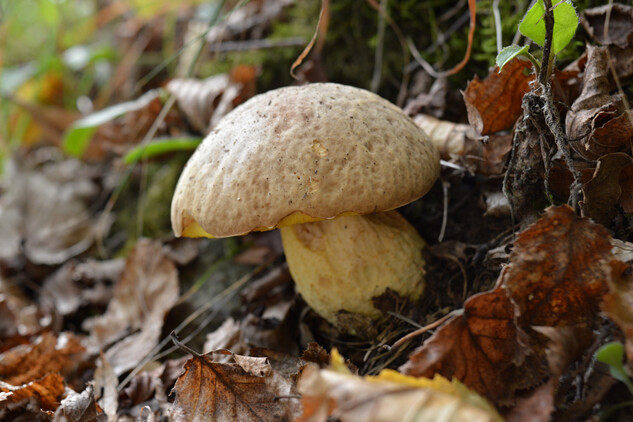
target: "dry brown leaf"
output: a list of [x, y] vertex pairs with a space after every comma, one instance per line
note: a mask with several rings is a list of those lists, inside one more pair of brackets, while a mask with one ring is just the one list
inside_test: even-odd
[[[242, 364], [213, 362], [208, 355], [192, 357], [186, 364], [184, 374], [180, 376], [174, 388], [176, 395], [175, 406], [177, 410], [174, 418], [179, 421], [203, 421], [212, 420], [220, 422], [225, 421], [286, 421], [295, 420], [300, 411], [295, 398], [285, 398], [277, 399], [277, 397], [286, 397], [292, 394], [294, 389], [292, 381], [279, 375], [270, 364], [259, 358], [240, 356]], [[244, 366], [254, 371], [250, 373]]]
[[88, 385], [81, 394], [71, 390], [67, 392], [66, 397], [62, 400], [60, 405], [55, 412], [53, 422], [64, 422], [68, 421], [77, 422], [97, 422], [97, 415], [103, 413], [97, 410], [94, 394], [94, 388], [92, 384]]
[[625, 340], [625, 350], [629, 367], [633, 366], [633, 277], [631, 276], [629, 266], [619, 261], [613, 261], [611, 264], [611, 276], [608, 280], [609, 287], [609, 291], [605, 296], [602, 308], [609, 318], [615, 322], [620, 328], [624, 334]]
[[571, 140], [571, 146], [586, 159], [594, 160], [603, 155], [614, 152], [627, 151], [633, 138], [633, 127], [627, 114], [621, 112], [622, 106], [620, 97], [610, 95], [611, 86], [609, 79], [607, 48], [587, 46], [588, 58], [583, 77], [583, 89], [581, 94], [574, 102], [565, 119], [567, 133]]
[[[211, 333], [207, 334], [203, 349], [204, 353], [208, 353], [216, 350], [223, 349], [230, 350], [234, 353], [243, 354], [248, 351], [248, 346], [242, 337], [242, 333], [241, 324], [232, 318], [227, 318], [221, 326]], [[216, 362], [228, 362], [230, 359], [230, 355], [222, 355], [214, 358]]]
[[81, 339], [72, 333], [68, 332], [62, 333], [58, 336], [48, 332], [36, 339], [33, 344], [18, 346], [0, 354], [0, 379], [12, 385], [22, 385], [40, 379], [51, 373], [59, 373], [69, 381], [72, 375], [87, 358], [85, 354], [85, 348], [81, 343]]
[[521, 327], [538, 326], [566, 326], [594, 322], [598, 315], [600, 301], [607, 289], [606, 281], [609, 275], [606, 265], [612, 258], [608, 232], [602, 227], [585, 218], [577, 218], [570, 207], [566, 206], [548, 207], [543, 216], [535, 223], [519, 234], [515, 242], [509, 265], [503, 275], [503, 282], [511, 298], [518, 306]]
[[13, 161], [7, 163], [5, 177], [6, 189], [0, 199], [0, 261], [11, 262], [17, 260], [24, 253], [29, 261], [36, 264], [54, 265], [59, 264], [83, 252], [93, 244], [96, 234], [96, 225], [89, 211], [89, 205], [98, 191], [97, 186], [92, 182], [88, 168], [76, 160], [67, 159], [62, 161], [52, 162], [39, 166], [32, 163], [20, 163]]
[[59, 374], [55, 373], [51, 373], [38, 380], [20, 385], [12, 385], [0, 380], [0, 420], [6, 420], [13, 410], [22, 409], [33, 415], [33, 420], [44, 420], [42, 412], [53, 412], [59, 405], [59, 403], [65, 391], [63, 377]]
[[511, 402], [515, 390], [524, 380], [513, 378], [515, 368], [520, 366], [529, 352], [526, 335], [516, 324], [515, 317], [516, 311], [503, 286], [498, 286], [495, 290], [474, 295], [465, 302], [463, 311], [443, 325], [420, 347], [409, 356], [409, 361], [399, 368], [403, 373], [414, 376], [429, 378], [438, 373], [447, 378], [456, 378], [472, 389], [496, 403], [504, 403]]
[[[302, 396], [303, 414], [299, 422], [325, 422], [333, 419], [348, 422], [364, 421], [371, 422], [447, 422], [476, 421], [502, 421], [501, 417], [485, 400], [456, 381], [450, 382], [446, 379], [438, 376], [433, 379], [415, 378], [406, 376], [390, 370], [384, 370], [377, 376], [360, 377], [340, 369], [343, 363], [333, 364], [330, 369], [319, 369], [317, 365], [311, 364], [304, 369], [300, 378], [299, 387]], [[333, 351], [333, 360], [337, 354]]]
[[[114, 343], [105, 353], [106, 358], [118, 375], [130, 369], [142, 360], [146, 353], [156, 345], [159, 339], [165, 315], [178, 300], [179, 292], [178, 275], [174, 263], [165, 255], [159, 242], [141, 238], [128, 258], [122, 275], [114, 288], [114, 296], [104, 315], [84, 322], [84, 328], [90, 330], [93, 343], [99, 350]], [[129, 330], [139, 331], [129, 335]]]
[[529, 74], [531, 67], [531, 63], [516, 59], [507, 63], [500, 74], [496, 66], [482, 82], [477, 76], [470, 81], [464, 93], [464, 100], [467, 110], [469, 123], [478, 133], [485, 135], [511, 128], [522, 114], [522, 101], [524, 94], [530, 90], [529, 82], [534, 79], [534, 75]]
[[633, 158], [627, 154], [623, 153], [610, 153], [599, 158], [595, 172], [592, 179], [583, 185], [582, 189], [583, 195], [583, 202], [581, 206], [584, 215], [589, 216], [595, 221], [608, 227], [618, 212], [616, 206], [623, 197], [623, 190], [621, 184], [621, 179], [625, 184], [629, 181], [626, 177], [622, 177], [623, 170], [628, 167], [633, 168]]

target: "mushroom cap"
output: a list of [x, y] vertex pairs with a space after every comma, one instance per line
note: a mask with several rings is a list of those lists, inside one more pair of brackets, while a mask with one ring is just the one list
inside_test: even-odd
[[225, 237], [245, 234], [254, 230], [270, 229], [292, 222], [302, 222], [333, 218], [342, 214], [365, 214], [390, 210], [414, 201], [426, 193], [439, 175], [439, 153], [419, 127], [397, 107], [381, 97], [362, 89], [331, 83], [319, 83], [274, 90], [255, 96], [226, 115], [193, 154], [182, 172], [172, 201], [171, 218], [175, 235], [206, 235], [198, 230], [186, 230], [195, 225], [212, 237]]

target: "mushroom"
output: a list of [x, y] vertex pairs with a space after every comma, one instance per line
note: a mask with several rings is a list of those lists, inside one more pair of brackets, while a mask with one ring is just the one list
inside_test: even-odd
[[347, 313], [375, 319], [380, 315], [372, 300], [389, 289], [414, 301], [421, 295], [424, 285], [423, 241], [415, 229], [394, 210], [423, 196], [431, 187], [439, 174], [440, 162], [438, 152], [421, 129], [397, 107], [381, 97], [362, 89], [331, 83], [317, 83], [302, 86], [277, 89], [253, 97], [225, 116], [196, 150], [182, 172], [172, 201], [171, 216], [175, 236], [225, 238], [279, 227], [290, 272], [303, 299], [320, 315], [332, 323], [350, 331], [350, 327], [342, 327], [344, 319], [339, 317]]

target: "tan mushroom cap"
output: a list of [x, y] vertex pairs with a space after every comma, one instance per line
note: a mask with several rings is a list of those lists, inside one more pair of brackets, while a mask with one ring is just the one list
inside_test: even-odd
[[342, 214], [366, 214], [394, 209], [417, 199], [428, 191], [439, 174], [439, 154], [421, 129], [397, 107], [381, 97], [362, 89], [330, 83], [322, 83], [273, 90], [252, 98], [224, 117], [193, 154], [180, 177], [172, 202], [171, 216], [174, 233], [178, 236], [200, 233], [186, 229], [196, 225], [213, 237], [226, 237], [244, 234], [254, 230], [271, 229], [295, 217], [302, 221], [333, 218]]

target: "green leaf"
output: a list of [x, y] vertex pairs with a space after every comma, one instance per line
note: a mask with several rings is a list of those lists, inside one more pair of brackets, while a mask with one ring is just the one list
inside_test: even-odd
[[124, 163], [129, 165], [137, 162], [142, 159], [149, 158], [159, 155], [176, 151], [189, 150], [193, 150], [202, 142], [202, 138], [169, 138], [156, 140], [143, 146], [137, 146], [127, 153], [123, 159]]
[[517, 45], [510, 45], [510, 46], [503, 48], [496, 58], [496, 63], [499, 68], [499, 73], [505, 65], [510, 61], [520, 55], [524, 55], [528, 52], [529, 46], [526, 45], [522, 47]]
[[[573, 38], [578, 25], [578, 16], [572, 4], [567, 0], [555, 2], [553, 11], [554, 21], [552, 48], [553, 53], [556, 54], [562, 50]], [[543, 47], [545, 38], [544, 6], [542, 0], [538, 0], [528, 11], [519, 26], [520, 32], [525, 36], [530, 38], [539, 45]]]
[[596, 352], [596, 359], [601, 362], [609, 365], [611, 376], [616, 379], [626, 384], [633, 395], [633, 384], [630, 379], [623, 366], [624, 350], [622, 343], [618, 342], [612, 342], [604, 345]]
[[131, 111], [139, 110], [148, 105], [157, 95], [157, 91], [150, 91], [139, 98], [133, 101], [117, 104], [91, 114], [73, 123], [70, 128], [66, 131], [62, 144], [66, 153], [77, 157], [81, 157], [99, 126], [115, 119]]

